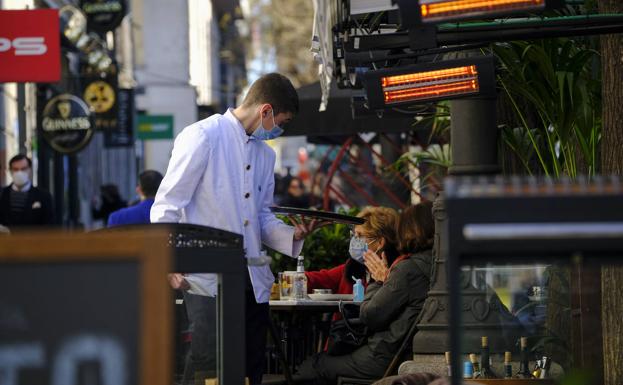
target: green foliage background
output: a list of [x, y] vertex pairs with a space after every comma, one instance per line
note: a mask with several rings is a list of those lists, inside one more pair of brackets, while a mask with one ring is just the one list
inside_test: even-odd
[[[303, 247], [302, 254], [305, 258], [304, 262], [306, 271], [311, 271], [334, 267], [346, 261], [349, 256], [348, 252], [350, 237], [350, 229], [348, 225], [340, 224], [333, 224], [318, 229], [306, 238]], [[272, 258], [271, 268], [273, 272], [277, 272], [296, 269], [296, 260], [289, 256], [280, 253], [272, 249], [268, 249], [268, 253]], [[340, 210], [339, 213], [354, 216], [358, 214], [360, 208], [352, 208], [348, 210]], [[280, 217], [285, 223], [291, 224], [289, 218], [281, 216]]]

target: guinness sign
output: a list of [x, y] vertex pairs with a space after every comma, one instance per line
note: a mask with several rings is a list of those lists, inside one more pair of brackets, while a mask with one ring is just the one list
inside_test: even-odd
[[61, 153], [68, 154], [74, 153], [82, 149], [90, 140], [93, 134], [91, 118], [91, 111], [84, 101], [76, 96], [69, 94], [61, 94], [48, 101], [45, 106], [42, 114], [41, 127], [43, 137], [53, 149]]
[[87, 17], [88, 23], [88, 29], [91, 30], [102, 33], [113, 30], [118, 27], [126, 13], [126, 5], [125, 0], [81, 0], [80, 5], [82, 10]]

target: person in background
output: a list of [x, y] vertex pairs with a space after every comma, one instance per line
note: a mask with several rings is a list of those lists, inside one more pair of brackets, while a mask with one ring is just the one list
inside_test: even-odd
[[107, 226], [109, 227], [134, 224], [146, 224], [150, 223], [150, 212], [156, 194], [163, 177], [158, 171], [152, 170], [145, 170], [139, 176], [139, 183], [136, 190], [140, 200], [138, 204], [112, 212], [109, 216]]
[[54, 213], [51, 195], [46, 191], [33, 186], [32, 181], [32, 160], [25, 155], [19, 154], [10, 159], [9, 166], [13, 182], [0, 192], [0, 224], [12, 229], [16, 227], [33, 226], [50, 226], [54, 224]]
[[100, 187], [100, 199], [101, 201], [99, 206], [93, 201], [91, 209], [93, 219], [102, 219], [105, 226], [108, 222], [108, 219], [111, 213], [127, 206], [127, 202], [122, 199], [117, 186], [113, 184], [105, 184]]
[[281, 200], [281, 205], [287, 207], [302, 208], [307, 209], [310, 205], [309, 195], [305, 193], [305, 188], [300, 178], [296, 177], [292, 177], [289, 182], [285, 197]]

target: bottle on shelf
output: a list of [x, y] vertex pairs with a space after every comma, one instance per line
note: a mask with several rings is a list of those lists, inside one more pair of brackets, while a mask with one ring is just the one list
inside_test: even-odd
[[294, 299], [298, 300], [307, 299], [307, 279], [305, 274], [304, 265], [304, 257], [301, 255], [299, 255], [298, 258], [296, 274], [294, 278], [293, 293]]
[[504, 378], [513, 378], [512, 365], [512, 356], [510, 351], [506, 351], [504, 357]]
[[479, 377], [481, 373], [480, 366], [476, 354], [471, 353], [470, 355], [469, 353], [469, 358], [473, 366], [473, 378], [479, 378]]
[[450, 378], [452, 376], [451, 361], [451, 353], [448, 351], [446, 351], [445, 354], [445, 358], [447, 369], [447, 374]]
[[545, 379], [549, 378], [549, 372], [551, 364], [551, 358], [544, 356], [541, 361], [541, 372], [539, 378], [541, 379]]
[[529, 368], [529, 357], [527, 339], [526, 337], [520, 337], [520, 345], [521, 349], [520, 354], [520, 363], [519, 370], [515, 376], [517, 378], [521, 378], [526, 379], [533, 378]]
[[465, 379], [469, 379], [473, 378], [473, 366], [471, 362], [469, 361], [465, 361], [464, 363], [463, 378]]
[[480, 374], [479, 378], [488, 379], [494, 379], [499, 377], [492, 371], [490, 365], [491, 361], [490, 360], [490, 354], [488, 342], [488, 337], [484, 335], [481, 339], [481, 357]]
[[542, 360], [538, 359], [535, 364], [535, 368], [533, 370], [532, 374], [533, 378], [540, 378], [541, 372], [541, 361]]

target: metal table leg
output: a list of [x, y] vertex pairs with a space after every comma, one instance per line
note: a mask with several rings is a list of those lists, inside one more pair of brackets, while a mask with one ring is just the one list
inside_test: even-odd
[[272, 314], [271, 312], [269, 319], [269, 330], [271, 337], [274, 341], [277, 354], [278, 355], [282, 365], [286, 381], [288, 385], [294, 385], [290, 369], [290, 365], [281, 344], [281, 339], [279, 338], [279, 334], [274, 324]]

